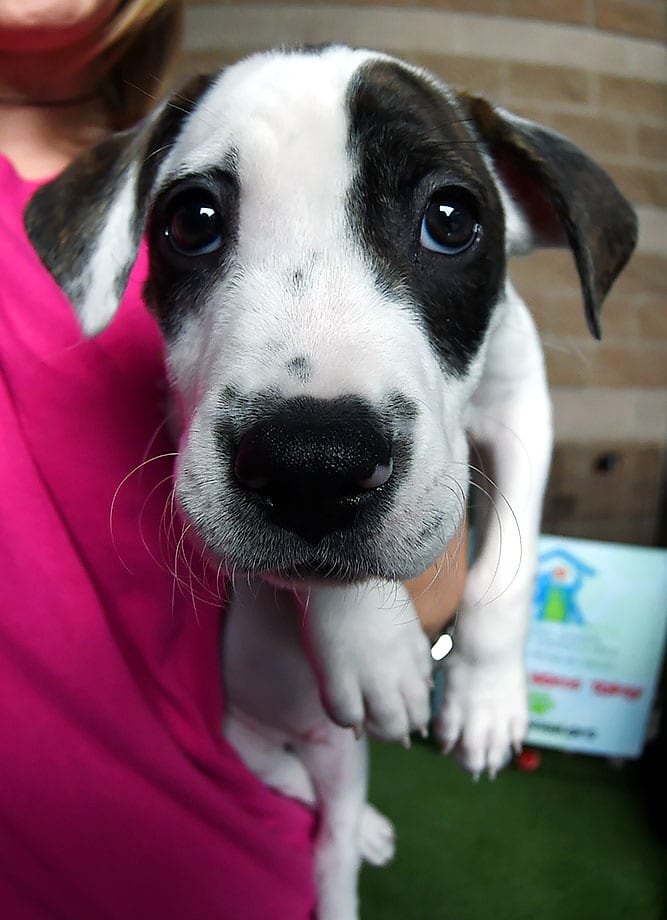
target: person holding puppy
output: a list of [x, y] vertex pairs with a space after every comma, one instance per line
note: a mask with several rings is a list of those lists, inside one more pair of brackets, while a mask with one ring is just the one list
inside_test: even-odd
[[[169, 0], [0, 0], [0, 186], [2, 190], [0, 312], [0, 553], [0, 904], [3, 916], [14, 918], [158, 917], [162, 918], [308, 917], [314, 902], [311, 843], [313, 817], [304, 807], [269, 790], [247, 770], [220, 734], [223, 704], [219, 659], [221, 604], [198, 580], [194, 554], [177, 528], [177, 557], [164, 558], [167, 533], [180, 526], [171, 515], [169, 485], [175, 452], [166, 421], [168, 399], [160, 336], [141, 299], [145, 254], [134, 268], [121, 310], [111, 326], [95, 339], [84, 340], [70, 305], [40, 263], [23, 231], [22, 210], [37, 187], [110, 131], [129, 127], [146, 114], [164, 89], [179, 42], [183, 5]], [[455, 606], [465, 565], [456, 566], [457, 578], [438, 578], [435, 569], [410, 586], [429, 629], [436, 631]]]

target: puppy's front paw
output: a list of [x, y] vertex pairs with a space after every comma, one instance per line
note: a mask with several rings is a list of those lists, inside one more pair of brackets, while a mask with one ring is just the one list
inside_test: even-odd
[[380, 739], [407, 742], [411, 732], [426, 733], [429, 717], [431, 674], [430, 648], [412, 604], [400, 585], [392, 592], [384, 588], [347, 589], [312, 597], [304, 622], [306, 641], [318, 679], [323, 703], [332, 719], [340, 725], [353, 727], [358, 733], [365, 729]]
[[376, 622], [376, 629], [361, 629], [358, 636], [359, 642], [355, 647], [341, 645], [335, 650], [329, 650], [321, 670], [323, 700], [333, 719], [343, 725], [351, 725], [358, 732], [364, 729], [376, 737], [390, 741], [407, 741], [412, 731], [426, 734], [429, 717], [430, 677], [430, 654], [429, 645], [418, 622], [388, 625], [383, 622]]
[[386, 865], [392, 860], [395, 853], [395, 832], [394, 827], [390, 820], [368, 802], [364, 808], [361, 821], [360, 834], [360, 851], [363, 859], [371, 865], [378, 867]]
[[469, 661], [453, 651], [446, 661], [445, 686], [441, 708], [434, 721], [435, 734], [445, 753], [453, 750], [462, 766], [478, 778], [485, 769], [492, 778], [504, 767], [514, 751], [519, 749], [526, 735], [528, 723], [528, 713], [525, 669], [521, 661], [505, 660], [484, 664]]

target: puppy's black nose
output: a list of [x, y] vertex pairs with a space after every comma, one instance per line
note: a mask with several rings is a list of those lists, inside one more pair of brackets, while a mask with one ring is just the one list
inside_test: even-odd
[[315, 545], [331, 532], [349, 529], [360, 509], [375, 499], [392, 474], [392, 443], [372, 409], [356, 397], [347, 397], [334, 400], [301, 399], [284, 402], [279, 409], [255, 423], [243, 435], [237, 446], [234, 468], [235, 479], [263, 506], [272, 522]]

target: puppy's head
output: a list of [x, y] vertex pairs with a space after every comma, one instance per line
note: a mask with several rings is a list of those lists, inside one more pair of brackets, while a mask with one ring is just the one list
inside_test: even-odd
[[89, 335], [101, 330], [113, 316], [144, 233], [151, 253], [146, 298], [164, 333], [171, 376], [182, 411], [183, 430], [176, 485], [179, 501], [207, 545], [231, 566], [284, 578], [405, 578], [423, 570], [442, 552], [460, 524], [467, 490], [465, 408], [482, 372], [486, 341], [505, 306], [507, 255], [540, 244], [569, 244], [580, 274], [589, 326], [597, 334], [599, 304], [634, 247], [635, 216], [608, 177], [564, 138], [489, 106], [484, 100], [455, 94], [425, 73], [377, 53], [333, 48], [256, 55], [217, 76], [200, 80], [166, 103], [144, 126], [97, 146], [37, 194], [27, 210], [27, 229], [45, 264], [68, 293]]

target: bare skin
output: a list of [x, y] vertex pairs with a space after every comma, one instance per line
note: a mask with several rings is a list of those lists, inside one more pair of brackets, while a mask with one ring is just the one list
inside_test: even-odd
[[[29, 179], [45, 179], [62, 170], [78, 153], [108, 133], [106, 114], [99, 99], [94, 98], [96, 79], [95, 50], [105, 23], [120, 0], [0, 0], [0, 151], [13, 162], [19, 174]], [[81, 98], [85, 100], [71, 105], [71, 100]], [[32, 104], [50, 102], [51, 106]]]
[[444, 555], [430, 568], [424, 573], [406, 584], [425, 631], [433, 639], [438, 635], [449, 620], [455, 615], [461, 600], [464, 582], [467, 572], [468, 532], [467, 522], [464, 522], [461, 529], [451, 542]]

